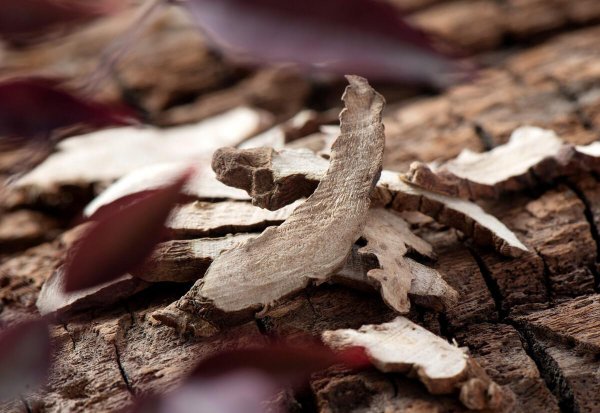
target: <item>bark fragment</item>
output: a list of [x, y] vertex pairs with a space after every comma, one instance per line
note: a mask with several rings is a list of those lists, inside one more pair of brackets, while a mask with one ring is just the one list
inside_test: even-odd
[[215, 149], [222, 146], [224, 142], [234, 145], [253, 135], [271, 122], [263, 112], [246, 108], [238, 108], [213, 118], [198, 123], [194, 125], [182, 126], [164, 131], [154, 128], [139, 129], [134, 127], [115, 128], [69, 138], [59, 144], [55, 153], [15, 183], [16, 188], [34, 196], [40, 192], [53, 192], [65, 185], [86, 186], [100, 182], [111, 182], [138, 168], [157, 163], [193, 161], [210, 157]]
[[[231, 148], [222, 148], [215, 152], [212, 164], [219, 180], [228, 185], [247, 190], [256, 205], [270, 209], [277, 209], [310, 193], [327, 170], [328, 161], [306, 150], [302, 151], [286, 150], [278, 151], [268, 148], [242, 150]], [[526, 246], [500, 221], [472, 202], [431, 192], [405, 183], [397, 172], [383, 170], [372, 197], [376, 203], [386, 205], [397, 211], [416, 210], [432, 217], [442, 223], [453, 227], [472, 237], [475, 243], [492, 246], [505, 255], [518, 256], [528, 251]]]
[[237, 246], [259, 235], [257, 234], [245, 234], [241, 233], [218, 238], [205, 238], [189, 240], [174, 240], [158, 244], [150, 258], [146, 261], [142, 267], [133, 272], [139, 278], [149, 282], [190, 282], [195, 281], [202, 277], [212, 261], [224, 251]]
[[325, 281], [342, 267], [354, 243], [361, 233], [370, 203], [370, 194], [380, 173], [383, 154], [384, 138], [381, 114], [384, 104], [383, 98], [372, 89], [364, 79], [351, 75], [343, 99], [347, 106], [341, 113], [342, 134], [334, 144], [331, 164], [327, 173], [309, 199], [297, 208], [281, 226], [267, 229], [258, 237], [222, 254], [209, 268], [203, 280], [196, 283], [186, 295], [163, 311], [153, 316], [167, 324], [185, 330], [190, 316], [202, 316], [218, 323], [219, 313], [228, 314], [230, 323], [235, 320], [234, 314], [245, 317], [283, 298], [301, 290], [314, 281]]
[[598, 162], [600, 158], [600, 144], [594, 143], [585, 146], [565, 144], [553, 131], [534, 127], [520, 127], [513, 132], [509, 142], [484, 153], [476, 153], [466, 149], [456, 158], [440, 165], [415, 162], [405, 177], [411, 183], [428, 190], [446, 195], [472, 199], [489, 198], [496, 198], [501, 194], [508, 191], [515, 191], [534, 186], [541, 180], [548, 182], [560, 176], [570, 175], [583, 171], [599, 171]]
[[[435, 257], [431, 245], [411, 232], [406, 222], [392, 212], [380, 209], [369, 210], [362, 238], [370, 242], [366, 247], [355, 244], [342, 269], [331, 277], [331, 281], [360, 289], [372, 289], [381, 290], [384, 301], [394, 310], [406, 312], [408, 307], [401, 307], [398, 302], [406, 300], [406, 292], [416, 304], [439, 311], [449, 308], [457, 302], [458, 293], [446, 283], [439, 272], [404, 255], [410, 251], [431, 259]], [[137, 277], [150, 282], [186, 282], [195, 281], [201, 278], [210, 264], [222, 251], [230, 249], [252, 238], [256, 238], [260, 234], [244, 233], [236, 233], [220, 238], [208, 238], [170, 241], [159, 244], [152, 255], [141, 268], [134, 272]], [[236, 216], [224, 216], [233, 223], [231, 228], [240, 228], [244, 219], [235, 220]], [[407, 277], [409, 290], [403, 292], [397, 288], [403, 277]], [[384, 276], [368, 276], [373, 272], [380, 272]], [[389, 224], [391, 229], [383, 227]], [[384, 245], [391, 241], [390, 245]]]
[[63, 267], [59, 267], [44, 283], [36, 301], [36, 306], [41, 315], [45, 315], [52, 314], [58, 317], [64, 316], [76, 311], [101, 306], [108, 306], [117, 302], [122, 299], [130, 296], [146, 288], [149, 284], [131, 275], [126, 274], [118, 278], [91, 288], [70, 293], [63, 292], [64, 284], [64, 276]]
[[[172, 184], [184, 171], [189, 170], [190, 162], [172, 162], [155, 164], [139, 168], [127, 174], [115, 182], [103, 191], [86, 206], [84, 214], [89, 217], [100, 208], [113, 202], [120, 198], [143, 191], [152, 190]], [[248, 195], [242, 191], [223, 184], [216, 179], [214, 172], [203, 163], [195, 165], [195, 171], [182, 190], [184, 194], [199, 200], [217, 199], [249, 200]]]
[[372, 363], [382, 372], [397, 372], [416, 376], [432, 394], [448, 394], [458, 391], [462, 402], [469, 408], [478, 410], [487, 409], [508, 410], [514, 402], [514, 395], [509, 391], [503, 389], [490, 379], [480, 366], [461, 349], [451, 344], [420, 326], [403, 317], [398, 317], [390, 322], [376, 325], [364, 325], [359, 330], [345, 329], [323, 332], [322, 337], [326, 344], [334, 348], [342, 348], [354, 346], [364, 347]]
[[174, 238], [197, 238], [207, 236], [218, 236], [230, 233], [260, 231], [270, 225], [277, 225], [286, 220], [303, 201], [297, 201], [277, 211], [271, 211], [259, 208], [245, 202], [236, 202], [227, 201], [218, 203], [196, 202], [183, 205], [175, 208], [166, 225]]
[[[333, 278], [348, 283], [364, 283], [369, 284], [380, 290], [383, 300], [396, 311], [402, 313], [407, 313], [410, 307], [409, 294], [419, 303], [434, 308], [442, 309], [457, 301], [458, 295], [454, 289], [447, 284], [438, 272], [405, 256], [410, 248], [422, 255], [433, 259], [433, 251], [430, 244], [413, 234], [404, 220], [394, 213], [380, 208], [372, 208], [369, 213], [362, 237], [367, 241], [367, 245], [358, 249], [349, 259], [345, 267]], [[375, 268], [366, 268], [369, 256], [374, 256], [379, 263]]]

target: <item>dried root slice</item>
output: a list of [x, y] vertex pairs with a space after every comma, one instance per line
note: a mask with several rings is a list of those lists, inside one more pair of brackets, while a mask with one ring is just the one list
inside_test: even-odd
[[[91, 216], [100, 208], [128, 195], [155, 189], [169, 185], [175, 182], [190, 166], [190, 162], [173, 162], [156, 164], [142, 167], [131, 172], [119, 179], [102, 192], [86, 206], [84, 212], [85, 216]], [[243, 191], [226, 185], [217, 180], [214, 172], [204, 162], [194, 163], [195, 170], [183, 190], [185, 194], [193, 198], [201, 200], [225, 199], [240, 200], [250, 200], [249, 196]]]
[[[397, 283], [396, 278], [405, 274], [393, 274], [389, 280], [380, 280], [368, 276], [368, 272], [380, 269], [379, 262], [374, 255], [358, 252], [362, 247], [355, 245], [343, 268], [331, 278], [332, 282], [363, 290], [375, 289], [380, 291], [384, 300], [389, 306], [397, 311], [402, 311], [395, 307], [397, 290], [393, 289]], [[458, 293], [444, 280], [439, 272], [410, 258], [404, 257], [401, 259], [406, 262], [412, 279], [408, 295], [413, 303], [437, 311], [442, 311], [454, 305], [458, 299]]]
[[370, 204], [370, 194], [381, 171], [384, 143], [383, 125], [380, 119], [385, 100], [369, 86], [365, 79], [349, 76], [350, 83], [343, 97], [346, 107], [340, 115], [342, 133], [333, 146], [331, 163], [327, 172], [312, 195], [290, 215], [281, 226], [268, 228], [260, 236], [222, 254], [210, 266], [203, 280], [196, 283], [186, 295], [163, 311], [154, 314], [155, 318], [175, 327], [191, 330], [195, 333], [204, 333], [202, 324], [189, 326], [190, 318], [201, 316], [214, 323], [234, 322], [247, 317], [285, 297], [300, 291], [313, 281], [324, 282], [342, 267], [354, 243], [360, 236]]
[[418, 211], [433, 218], [439, 222], [459, 230], [473, 239], [476, 244], [493, 247], [503, 255], [518, 257], [529, 251], [527, 247], [520, 241], [514, 233], [495, 217], [487, 213], [478, 205], [470, 201], [431, 192], [405, 183], [398, 173], [383, 171], [378, 186], [379, 198], [392, 199], [391, 208], [398, 211]]
[[497, 411], [509, 411], [514, 402], [514, 395], [508, 390], [504, 389], [491, 380], [479, 365], [462, 350], [404, 317], [398, 317], [390, 322], [377, 325], [366, 325], [357, 330], [345, 329], [323, 332], [322, 338], [325, 343], [333, 348], [337, 349], [355, 346], [364, 347], [367, 355], [376, 368], [384, 372], [395, 372], [417, 377], [432, 394], [447, 394], [459, 392], [461, 400], [466, 407], [477, 410], [490, 409]]
[[[276, 209], [307, 195], [311, 189], [325, 173], [327, 166], [326, 160], [308, 151], [301, 151], [292, 156], [292, 150], [277, 151], [267, 148], [244, 150], [226, 148], [214, 152], [213, 167], [219, 180], [227, 184], [247, 191], [252, 197], [255, 204], [268, 209]], [[458, 229], [474, 240], [476, 244], [492, 246], [504, 255], [518, 256], [528, 251], [527, 247], [501, 222], [474, 203], [461, 199], [439, 194], [410, 185], [403, 181], [398, 173], [390, 171], [383, 171], [372, 196], [375, 203], [390, 206], [397, 211], [416, 210], [432, 217], [442, 223]], [[288, 160], [301, 158], [302, 162], [293, 162]]]
[[272, 121], [262, 112], [246, 108], [239, 108], [193, 125], [165, 129], [128, 127], [109, 129], [67, 139], [58, 145], [58, 150], [33, 170], [15, 183], [16, 187], [32, 193], [52, 192], [66, 185], [86, 186], [98, 182], [109, 182], [117, 179], [138, 168], [158, 163], [190, 161], [211, 156], [214, 150], [225, 144], [235, 145], [264, 128]]
[[207, 238], [188, 240], [175, 240], [158, 244], [152, 255], [141, 267], [133, 273], [139, 278], [149, 282], [190, 282], [195, 281], [202, 277], [209, 266], [223, 251], [233, 248], [258, 235], [241, 233], [218, 238]]
[[171, 215], [167, 224], [173, 238], [196, 238], [208, 236], [218, 236], [230, 233], [261, 231], [268, 226], [281, 224], [303, 201], [297, 201], [276, 211], [271, 211], [254, 206], [250, 203], [225, 201], [216, 203], [200, 202], [189, 203], [176, 208]]
[[[170, 241], [159, 244], [151, 257], [144, 266], [135, 272], [136, 276], [149, 282], [190, 282], [200, 279], [214, 259], [224, 251], [235, 247], [250, 239], [258, 237], [259, 234], [240, 233], [220, 238], [210, 238]], [[397, 292], [394, 288], [397, 278], [407, 274], [403, 273], [397, 274], [388, 269], [382, 270], [376, 256], [361, 249], [365, 248], [355, 244], [351, 254], [340, 271], [332, 277], [330, 281], [361, 289], [379, 289], [390, 297], [383, 296], [386, 303], [396, 310], [401, 311], [399, 307], [395, 305]], [[412, 279], [408, 293], [412, 301], [424, 307], [440, 311], [456, 303], [458, 296], [457, 292], [445, 282], [441, 275], [435, 270], [406, 257], [398, 258], [405, 262]], [[405, 236], [398, 232], [394, 237], [402, 239], [406, 246], [404, 250], [417, 251], [424, 256], [433, 257], [430, 245], [413, 234]], [[389, 281], [367, 276], [369, 271], [379, 270], [389, 277]], [[369, 217], [362, 237], [370, 241], [370, 236], [364, 235], [370, 223]], [[381, 248], [380, 254], [396, 254], [392, 249], [385, 251]], [[388, 210], [380, 210], [389, 214]]]
[[[409, 293], [417, 294], [422, 293], [428, 296], [434, 291], [438, 294], [444, 306], [457, 300], [457, 292], [448, 285], [437, 271], [432, 269], [424, 270], [425, 267], [410, 259], [405, 257], [410, 247], [425, 256], [433, 257], [433, 251], [431, 245], [413, 234], [405, 221], [393, 212], [380, 208], [372, 208], [369, 213], [362, 237], [368, 244], [357, 251], [360, 256], [370, 255], [375, 256], [379, 264], [376, 268], [369, 269], [366, 274], [366, 280], [380, 289], [383, 300], [392, 308], [401, 313], [407, 313], [410, 308]], [[415, 275], [423, 278], [417, 281]]]
[[441, 165], [429, 165], [417, 162], [413, 163], [409, 172], [405, 177], [409, 182], [425, 189], [447, 195], [473, 199], [494, 198], [507, 191], [515, 191], [536, 185], [540, 181], [549, 181], [558, 177], [589, 170], [600, 171], [600, 144], [594, 143], [587, 146], [574, 146], [564, 143], [553, 131], [534, 127], [522, 127], [514, 130], [509, 142], [484, 153], [476, 153], [466, 149], [456, 158]]
[[64, 273], [61, 266], [45, 281], [39, 294], [36, 303], [37, 308], [41, 315], [47, 315], [51, 314], [59, 318], [80, 310], [109, 305], [128, 297], [144, 289], [150, 285], [146, 282], [127, 274], [114, 280], [97, 286], [92, 288], [72, 293], [66, 293], [63, 291], [64, 279]]

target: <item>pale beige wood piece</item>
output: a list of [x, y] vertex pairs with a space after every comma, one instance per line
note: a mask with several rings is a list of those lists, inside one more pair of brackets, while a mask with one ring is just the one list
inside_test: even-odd
[[[287, 149], [279, 152], [269, 148], [243, 150], [223, 147], [215, 152], [212, 165], [219, 180], [228, 185], [247, 190], [256, 205], [270, 209], [277, 209], [311, 193], [325, 172], [328, 161], [307, 150], [296, 151]], [[399, 173], [384, 170], [372, 194], [374, 203], [387, 206], [399, 211], [419, 211], [432, 217], [442, 223], [458, 229], [472, 238], [477, 244], [491, 246], [504, 255], [518, 256], [528, 251], [527, 247], [500, 221], [473, 202], [428, 191], [404, 182]]]
[[[437, 271], [404, 256], [410, 251], [431, 259], [436, 258], [431, 245], [411, 232], [407, 223], [394, 212], [379, 208], [373, 208], [369, 211], [362, 237], [369, 243], [366, 247], [354, 247], [343, 268], [332, 277], [332, 281], [360, 288], [374, 288], [380, 290], [384, 301], [395, 310], [401, 312], [408, 312], [407, 293], [418, 304], [436, 310], [442, 310], [456, 303], [458, 296], [457, 292], [447, 284]], [[135, 272], [137, 276], [147, 281], [189, 282], [201, 278], [209, 265], [220, 253], [259, 235], [238, 233], [221, 238], [207, 238], [169, 241], [160, 244], [144, 267]], [[279, 219], [283, 221], [282, 213], [288, 215], [301, 203], [297, 202], [274, 212], [255, 207], [248, 203], [236, 203], [228, 202], [213, 204], [196, 203], [183, 206], [175, 215], [183, 214], [187, 229], [183, 232], [179, 226], [176, 235], [206, 234], [217, 232], [223, 228], [237, 232], [268, 225], [264, 219], [252, 219], [263, 214], [279, 215]], [[409, 291], [403, 291], [400, 287], [404, 279]], [[191, 213], [181, 211], [188, 209], [199, 210]], [[405, 303], [405, 307], [401, 307], [400, 302]], [[173, 228], [173, 222], [168, 226]]]
[[132, 295], [146, 288], [150, 285], [142, 280], [131, 275], [126, 274], [114, 280], [83, 290], [71, 293], [66, 293], [63, 291], [64, 281], [64, 273], [61, 266], [45, 281], [37, 298], [36, 306], [41, 315], [47, 315], [51, 314], [58, 317], [61, 317], [75, 311], [91, 308], [107, 306]]
[[176, 207], [173, 211], [166, 225], [174, 238], [195, 238], [207, 236], [223, 235], [229, 233], [260, 231], [268, 226], [280, 224], [287, 219], [296, 208], [305, 201], [299, 200], [276, 211], [271, 211], [254, 206], [246, 202], [234, 202], [230, 201], [210, 203], [197, 201]]
[[[427, 285], [431, 288], [435, 282], [442, 290], [446, 290], [449, 301], [456, 301], [457, 293], [445, 283], [442, 277], [434, 270], [426, 271], [417, 263], [405, 257], [410, 246], [422, 255], [432, 257], [433, 253], [431, 245], [414, 235], [410, 230], [406, 221], [391, 211], [380, 208], [371, 208], [367, 220], [362, 237], [367, 241], [367, 245], [358, 250], [359, 255], [374, 255], [379, 263], [378, 268], [370, 269], [366, 275], [370, 282], [376, 285], [381, 292], [382, 298], [391, 308], [400, 313], [407, 313], [410, 308], [409, 293], [415, 284], [416, 289], [420, 289]], [[422, 275], [422, 279], [415, 283], [415, 276], [417, 272]]]
[[365, 348], [367, 355], [376, 368], [383, 372], [401, 373], [417, 377], [432, 394], [447, 394], [459, 392], [461, 400], [466, 407], [479, 410], [490, 409], [497, 411], [507, 411], [514, 402], [514, 395], [509, 391], [500, 387], [488, 377], [481, 367], [460, 348], [437, 336], [406, 318], [399, 316], [390, 322], [376, 325], [364, 325], [359, 329], [344, 329], [322, 332], [322, 338], [325, 343], [335, 349], [357, 346]]
[[203, 276], [206, 270], [215, 258], [219, 256], [222, 252], [235, 247], [250, 239], [255, 238], [259, 234], [248, 234], [240, 233], [218, 238], [204, 238], [189, 240], [177, 240], [169, 241], [158, 244], [153, 253], [141, 268], [135, 271], [135, 275], [139, 278], [149, 282], [194, 282]]
[[213, 319], [218, 318], [218, 313], [224, 313], [231, 323], [237, 314], [247, 316], [301, 290], [314, 281], [324, 282], [343, 266], [352, 246], [361, 234], [370, 204], [370, 194], [380, 173], [383, 155], [384, 137], [381, 115], [385, 100], [369, 86], [366, 80], [355, 76], [348, 76], [349, 84], [343, 97], [346, 107], [340, 114], [342, 134], [333, 146], [330, 166], [315, 192], [303, 204], [299, 206], [281, 226], [267, 229], [258, 237], [220, 255], [209, 268], [203, 280], [197, 282], [185, 296], [154, 316], [161, 321], [178, 328], [185, 328], [189, 317], [204, 316]]
[[100, 208], [125, 196], [166, 186], [176, 181], [190, 166], [194, 167], [194, 171], [184, 188], [183, 193], [198, 200], [217, 199], [250, 200], [249, 196], [243, 191], [226, 185], [217, 180], [215, 174], [206, 162], [174, 162], [155, 164], [139, 168], [127, 174], [115, 182], [102, 192], [85, 207], [84, 216], [90, 216]]
[[158, 163], [172, 162], [195, 161], [210, 158], [214, 150], [225, 145], [235, 145], [269, 125], [272, 121], [269, 115], [255, 109], [237, 108], [223, 114], [202, 121], [196, 124], [164, 129], [149, 127], [125, 127], [108, 129], [66, 139], [59, 144], [55, 153], [15, 183], [15, 187], [29, 189], [34, 192], [51, 191], [62, 185], [87, 185], [98, 182], [109, 182], [117, 179], [138, 168]]
[[414, 162], [409, 171], [404, 177], [409, 182], [425, 189], [447, 195], [473, 199], [488, 198], [496, 198], [504, 192], [521, 190], [528, 187], [536, 186], [540, 181], [547, 182], [562, 176], [572, 175], [582, 171], [600, 171], [600, 145], [596, 142], [589, 145], [574, 146], [566, 143], [552, 131], [536, 127], [527, 126], [516, 129], [507, 143], [484, 153], [478, 153], [465, 149], [454, 159], [440, 165]]

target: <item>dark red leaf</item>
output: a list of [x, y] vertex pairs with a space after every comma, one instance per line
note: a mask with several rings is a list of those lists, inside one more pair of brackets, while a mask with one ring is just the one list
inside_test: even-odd
[[198, 25], [223, 46], [230, 50], [245, 54], [259, 62], [288, 62], [341, 74], [358, 74], [374, 80], [405, 80], [442, 85], [449, 83], [460, 70], [458, 65], [436, 50], [428, 38], [405, 22], [397, 9], [390, 2], [378, 0], [313, 0], [293, 1], [271, 0], [188, 0], [183, 3], [190, 11]]
[[0, 82], [0, 138], [9, 138], [20, 140], [48, 138], [53, 130], [64, 127], [80, 124], [84, 124], [96, 127], [127, 124], [132, 122], [133, 112], [124, 108], [117, 108], [84, 99], [59, 88], [59, 81], [55, 79], [41, 78], [16, 78]]
[[277, 394], [290, 386], [295, 387], [305, 383], [311, 374], [335, 365], [342, 365], [352, 368], [362, 368], [371, 366], [362, 348], [354, 348], [336, 352], [322, 345], [313, 344], [296, 347], [278, 344], [260, 348], [239, 349], [221, 352], [201, 362], [194, 370], [186, 382], [179, 388], [165, 396], [140, 401], [133, 411], [148, 413], [202, 413], [209, 412], [232, 413], [258, 413], [279, 411], [277, 404], [273, 402]]
[[371, 365], [362, 348], [352, 348], [336, 352], [322, 345], [313, 344], [300, 347], [292, 347], [280, 344], [262, 348], [247, 348], [221, 352], [201, 362], [194, 370], [192, 377], [212, 378], [235, 371], [244, 370], [259, 371], [273, 378], [278, 384], [295, 386], [303, 383], [313, 373], [338, 364], [351, 368], [363, 368]]
[[71, 292], [89, 288], [115, 279], [130, 271], [143, 262], [152, 251], [157, 242], [159, 242], [164, 229], [164, 224], [172, 208], [178, 200], [180, 191], [186, 182], [190, 171], [170, 185], [156, 190], [147, 191], [118, 200], [104, 207], [89, 219], [94, 222], [69, 252], [65, 265], [65, 277], [64, 292]]
[[[206, 413], [210, 412], [221, 413], [267, 413], [265, 402], [274, 398], [281, 388], [278, 384], [266, 375], [255, 371], [235, 371], [210, 380], [204, 379], [196, 379], [188, 381], [174, 391], [160, 397], [149, 398], [140, 401], [131, 411], [139, 413]], [[274, 413], [272, 408], [269, 412]]]
[[28, 40], [32, 37], [58, 26], [70, 25], [85, 22], [100, 16], [112, 13], [119, 8], [119, 2], [114, 0], [96, 0], [92, 2], [77, 0], [13, 0], [11, 1], [2, 1], [0, 8], [0, 35], [9, 40], [18, 42]]
[[45, 381], [50, 366], [52, 355], [52, 349], [47, 324], [41, 320], [31, 320], [8, 328], [0, 334], [0, 400], [7, 400], [17, 397], [26, 390], [35, 388]]

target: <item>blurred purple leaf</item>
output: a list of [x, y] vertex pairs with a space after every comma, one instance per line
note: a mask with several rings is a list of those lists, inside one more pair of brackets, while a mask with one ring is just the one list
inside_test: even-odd
[[160, 398], [150, 398], [141, 401], [133, 408], [133, 412], [142, 413], [206, 413], [210, 412], [227, 413], [266, 413], [266, 402], [272, 399], [282, 389], [268, 375], [254, 371], [236, 371], [210, 380], [204, 379], [194, 379], [186, 382], [174, 391]]
[[61, 26], [82, 23], [101, 16], [113, 13], [121, 7], [117, 0], [98, 0], [93, 2], [76, 0], [13, 0], [11, 1], [2, 1], [0, 8], [0, 35], [9, 41], [18, 42], [26, 41], [48, 30]]
[[164, 224], [172, 208], [180, 197], [180, 192], [192, 172], [188, 172], [172, 184], [156, 190], [146, 191], [120, 199], [104, 207], [89, 219], [93, 222], [88, 229], [69, 251], [65, 265], [64, 292], [71, 292], [90, 288], [115, 279], [134, 269], [144, 261], [159, 241], [164, 231]]
[[221, 352], [200, 362], [193, 371], [192, 377], [211, 378], [239, 370], [249, 370], [262, 372], [272, 378], [280, 385], [297, 386], [303, 384], [313, 373], [338, 364], [351, 368], [363, 368], [371, 365], [363, 349], [359, 348], [351, 348], [340, 351], [334, 351], [324, 345], [318, 344], [305, 345], [301, 347], [295, 347], [279, 344], [261, 348], [249, 348]]
[[298, 387], [307, 382], [311, 374], [335, 365], [343, 365], [350, 368], [363, 368], [370, 365], [363, 348], [351, 348], [346, 350], [335, 352], [321, 344], [313, 344], [296, 347], [278, 344], [265, 347], [241, 349], [220, 352], [200, 362], [184, 384], [174, 391], [166, 395], [140, 401], [133, 411], [141, 413], [203, 413], [208, 412], [231, 413], [259, 413], [279, 411], [280, 406], [276, 400], [278, 394], [290, 387]]
[[34, 389], [45, 381], [49, 370], [52, 356], [52, 350], [48, 328], [45, 322], [41, 320], [34, 320], [21, 323], [8, 328], [0, 334], [0, 400], [14, 399], [27, 390]]
[[424, 34], [408, 25], [402, 18], [398, 9], [390, 3], [379, 0], [315, 0], [293, 1], [271, 0], [187, 0], [182, 3], [189, 9], [195, 21], [210, 37], [230, 51], [244, 54], [258, 62], [288, 62], [340, 74], [358, 74], [373, 80], [399, 80], [433, 84], [437, 86], [447, 85], [462, 72], [458, 64], [438, 51]]
[[97, 127], [113, 125], [120, 125], [132, 123], [133, 112], [122, 107], [114, 107], [81, 98], [64, 90], [59, 87], [60, 82], [56, 79], [31, 77], [29, 78], [15, 78], [0, 82], [0, 139], [15, 139], [19, 141], [25, 141], [33, 139], [46, 139], [50, 137], [52, 131], [59, 128], [81, 124]]

